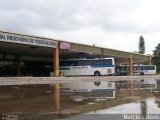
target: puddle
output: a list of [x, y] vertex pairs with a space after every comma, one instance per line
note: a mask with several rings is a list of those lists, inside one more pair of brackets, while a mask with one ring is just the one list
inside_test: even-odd
[[141, 85], [141, 88], [137, 88], [137, 83], [135, 84], [135, 88], [133, 96], [131, 96], [128, 82], [125, 83], [123, 82], [119, 84], [118, 89], [115, 83], [109, 82], [103, 82], [99, 83], [91, 82], [86, 82], [80, 83], [82, 82], [74, 83], [68, 83], [65, 85], [61, 84], [62, 92], [60, 88], [60, 116], [57, 114], [56, 110], [55, 99], [57, 95], [53, 93], [53, 86], [49, 85], [42, 85], [24, 86], [0, 87], [0, 113], [17, 113], [21, 112], [26, 116], [36, 115], [42, 116], [43, 113], [46, 116], [56, 116], [56, 119], [59, 119], [59, 117], [65, 117], [65, 119], [71, 119], [76, 117], [74, 116], [84, 115], [86, 114], [91, 115], [103, 115], [108, 114], [112, 115], [119, 114], [160, 114], [160, 97], [159, 99], [160, 91], [160, 82], [153, 81], [147, 82], [149, 81], [142, 81], [144, 85]]

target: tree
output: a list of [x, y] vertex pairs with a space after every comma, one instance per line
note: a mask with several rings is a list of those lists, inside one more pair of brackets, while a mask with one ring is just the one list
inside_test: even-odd
[[157, 46], [156, 48], [155, 46], [155, 50], [152, 52], [154, 52], [153, 55], [154, 55], [153, 60], [153, 64], [154, 64], [158, 67], [156, 67], [158, 72], [160, 72], [160, 42]]
[[139, 41], [139, 52], [140, 54], [144, 54], [145, 52], [145, 42], [143, 36], [140, 36]]
[[159, 57], [160, 57], [160, 42], [157, 46], [156, 48], [155, 46], [154, 54], [154, 56]]

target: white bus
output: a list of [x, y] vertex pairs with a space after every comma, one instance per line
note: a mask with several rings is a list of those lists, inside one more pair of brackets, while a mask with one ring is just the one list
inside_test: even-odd
[[[155, 75], [156, 73], [156, 65], [149, 65], [137, 64], [133, 64], [133, 72], [134, 74], [143, 75]], [[118, 67], [119, 73], [119, 74], [124, 73], [128, 74], [129, 72], [128, 73], [129, 69], [129, 66], [127, 65], [120, 65], [119, 69]]]
[[68, 60], [60, 61], [60, 73], [61, 71], [64, 75], [65, 76], [77, 76], [92, 75], [96, 76], [105, 75], [111, 75], [115, 73], [115, 67], [114, 58], [98, 58], [94, 59], [78, 59]]
[[156, 73], [156, 65], [134, 65], [133, 68], [133, 73], [135, 73], [136, 75], [136, 73], [140, 75], [155, 75]]

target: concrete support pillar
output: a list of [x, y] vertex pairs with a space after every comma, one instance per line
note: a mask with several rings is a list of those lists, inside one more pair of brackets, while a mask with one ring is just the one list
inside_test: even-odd
[[57, 114], [60, 114], [60, 87], [59, 83], [58, 83], [54, 85], [54, 104]]
[[129, 75], [132, 76], [133, 76], [133, 63], [132, 59], [132, 55], [131, 53], [129, 60]]
[[[60, 87], [59, 83], [58, 83], [54, 85], [54, 105], [58, 114], [60, 113]], [[54, 77], [59, 77], [59, 43], [57, 43], [57, 45], [55, 49], [54, 50]]]
[[150, 56], [149, 59], [149, 65], [153, 64], [152, 63], [152, 56]]
[[[131, 53], [129, 60], [129, 75], [132, 76], [133, 76], [133, 62], [132, 55]], [[132, 97], [134, 93], [134, 81], [132, 80], [130, 80], [130, 93]]]
[[59, 77], [59, 44], [58, 42], [56, 48], [54, 48], [54, 77]]
[[104, 50], [105, 49], [101, 48], [101, 58], [105, 57], [104, 56]]

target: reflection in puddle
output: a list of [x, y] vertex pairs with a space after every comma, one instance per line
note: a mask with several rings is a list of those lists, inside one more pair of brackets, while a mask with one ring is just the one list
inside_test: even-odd
[[[134, 83], [134, 88], [135, 90], [140, 89], [156, 89], [157, 87], [157, 81], [153, 79], [151, 80], [142, 80], [138, 81], [140, 80], [135, 80]], [[123, 90], [130, 89], [130, 81], [119, 81], [118, 83], [117, 81], [117, 86], [118, 88]]]
[[[147, 102], [147, 114], [160, 114], [160, 107], [157, 105], [158, 102], [156, 99], [153, 98], [148, 99], [146, 101]], [[160, 100], [160, 99], [159, 99]], [[159, 101], [160, 102], [160, 101]]]
[[94, 112], [91, 113], [100, 114], [140, 114], [140, 103], [128, 103], [130, 104], [125, 104], [110, 108], [102, 110], [98, 110]]
[[137, 118], [138, 119], [146, 119], [150, 120], [155, 119], [159, 120], [160, 108], [157, 107], [156, 102], [155, 104], [156, 99], [152, 98], [148, 98], [146, 99], [145, 99], [138, 101], [126, 104], [118, 105], [117, 106], [106, 109], [101, 110], [97, 110], [83, 114], [79, 116], [71, 116], [73, 117], [62, 119], [65, 120], [92, 120], [101, 119], [120, 120], [124, 120], [125, 117], [129, 119], [133, 120]]
[[[141, 114], [145, 115], [150, 114], [160, 114], [160, 97], [159, 99], [160, 93], [160, 82], [153, 81], [145, 81], [135, 82], [135, 86], [139, 88], [134, 90], [134, 96], [130, 96], [129, 82], [119, 82], [117, 87], [117, 83], [111, 82], [82, 82], [63, 84], [61, 84], [60, 104], [61, 106], [61, 116], [65, 115], [65, 117], [72, 118], [71, 114], [72, 115], [85, 114], [85, 113], [90, 114]], [[39, 85], [35, 86], [27, 86], [1, 87], [0, 90], [0, 112], [18, 112], [30, 114], [51, 113], [56, 113], [53, 98], [54, 96], [53, 91], [53, 87], [48, 85]]]
[[[156, 100], [153, 93], [156, 89], [156, 94], [160, 93], [159, 92], [158, 88], [159, 86], [159, 82], [158, 85], [156, 80], [142, 80], [140, 81], [134, 81], [134, 88], [135, 88], [134, 92], [134, 96], [131, 96], [129, 87], [130, 89], [129, 83], [131, 82], [123, 82], [115, 83], [115, 97], [111, 99], [97, 98], [91, 101], [87, 100], [86, 97], [88, 96], [85, 96], [83, 101], [76, 103], [72, 106], [76, 105], [75, 106], [74, 108], [78, 109], [80, 114], [82, 113], [87, 114], [140, 114], [146, 117], [146, 115], [151, 114], [160, 114], [160, 108], [156, 107], [159, 106], [160, 106], [160, 102]], [[83, 84], [78, 84], [79, 87], [76, 88], [78, 88], [82, 87], [83, 88], [87, 86], [86, 82]], [[80, 95], [85, 95], [86, 91], [81, 91], [82, 94]], [[76, 96], [77, 92], [77, 91], [72, 91]], [[71, 88], [73, 88], [78, 85], [72, 85], [75, 86]], [[91, 85], [90, 88], [92, 88]]]
[[127, 104], [119, 105], [115, 107], [113, 107], [106, 109], [102, 110], [98, 110], [91, 112], [86, 113], [88, 114], [141, 114], [145, 115], [150, 114], [160, 114], [160, 109], [157, 105], [156, 100], [153, 98], [147, 98], [149, 99], [141, 100], [142, 101]]
[[75, 101], [81, 101], [92, 98], [92, 99], [96, 99], [98, 101], [105, 100], [111, 98], [115, 98], [115, 91], [116, 87], [114, 82], [110, 82], [105, 81], [101, 82], [79, 82], [65, 83], [61, 84], [61, 91], [62, 95], [64, 93], [73, 93], [73, 96], [71, 96], [71, 99]]
[[73, 101], [80, 102], [86, 99], [84, 96], [72, 96], [70, 97]]

